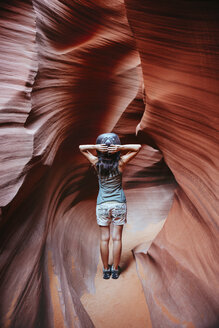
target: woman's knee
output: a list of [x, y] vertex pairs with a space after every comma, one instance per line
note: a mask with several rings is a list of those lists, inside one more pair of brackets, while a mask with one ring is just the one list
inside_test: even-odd
[[109, 242], [110, 238], [110, 234], [108, 233], [102, 233], [100, 237], [100, 240], [105, 242]]
[[119, 226], [114, 226], [114, 228], [112, 238], [113, 241], [121, 241], [122, 237], [123, 225], [117, 225]]
[[100, 238], [101, 242], [104, 242], [109, 243], [110, 237], [108, 236], [101, 236], [101, 240]]
[[117, 241], [121, 241], [122, 237], [121, 234], [116, 234], [118, 233], [114, 234], [113, 234], [112, 238], [113, 242]]

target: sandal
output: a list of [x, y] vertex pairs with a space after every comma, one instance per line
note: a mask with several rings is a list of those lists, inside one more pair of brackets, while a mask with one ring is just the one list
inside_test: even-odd
[[103, 267], [103, 279], [109, 279], [111, 274], [111, 267], [112, 266], [108, 265], [108, 269], [104, 269]]
[[118, 279], [121, 272], [121, 269], [119, 265], [117, 270], [116, 271], [113, 267], [113, 265], [111, 270], [112, 276], [113, 279]]

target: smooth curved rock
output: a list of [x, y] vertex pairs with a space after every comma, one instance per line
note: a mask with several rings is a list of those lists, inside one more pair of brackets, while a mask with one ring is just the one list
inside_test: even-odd
[[219, 270], [218, 261], [218, 233], [217, 192], [217, 175], [218, 163], [217, 159], [218, 139], [216, 132], [217, 126], [218, 78], [217, 70], [218, 64], [218, 45], [216, 41], [219, 35], [218, 18], [218, 5], [214, 2], [171, 2], [167, 4], [162, 1], [155, 2], [126, 0], [127, 15], [136, 40], [136, 44], [140, 54], [146, 92], [146, 110], [140, 124], [140, 130], [146, 131], [155, 142], [164, 155], [165, 161], [173, 173], [178, 185], [173, 205], [164, 227], [146, 254], [140, 252], [135, 254], [138, 266], [139, 274], [143, 284], [151, 315], [153, 327], [215, 327], [219, 325], [219, 296], [217, 284]]
[[0, 37], [1, 46], [0, 57], [1, 84], [0, 111], [0, 152], [1, 156], [0, 169], [0, 206], [5, 206], [12, 200], [23, 182], [25, 173], [24, 170], [25, 166], [32, 157], [33, 147], [33, 137], [31, 132], [23, 127], [31, 110], [31, 93], [37, 69], [36, 47], [35, 42], [36, 35], [35, 16], [31, 1], [8, 1], [6, 2], [1, 2], [0, 8], [1, 14]]
[[[210, 327], [217, 323], [218, 303], [217, 281], [218, 267], [215, 260], [218, 246], [217, 236], [218, 222], [215, 215], [216, 175], [216, 142], [215, 125], [217, 78], [216, 74], [217, 6], [210, 2], [184, 2], [167, 4], [128, 0], [103, 1], [48, 1], [44, 0], [20, 1], [11, 0], [1, 6], [2, 48], [0, 59], [3, 96], [1, 100], [1, 156], [4, 164], [1, 168], [1, 218], [0, 243], [1, 247], [0, 276], [0, 322], [2, 327], [93, 327], [94, 325], [80, 299], [84, 293], [95, 293], [94, 281], [99, 260], [98, 230], [95, 217], [95, 204], [97, 192], [96, 176], [78, 150], [78, 144], [95, 142], [97, 134], [112, 130], [120, 135], [122, 142], [141, 142], [143, 146], [141, 152], [129, 165], [124, 177], [124, 186], [127, 194], [129, 207], [129, 226], [136, 235], [152, 223], [161, 222], [169, 214], [164, 227], [150, 247], [137, 239], [134, 249], [138, 272], [144, 288], [153, 327]], [[171, 209], [173, 190], [177, 186], [174, 201]], [[139, 133], [135, 137], [136, 126]]]
[[[82, 42], [80, 47], [72, 42], [71, 33], [63, 46], [62, 38], [57, 38], [55, 46], [51, 41], [49, 28], [45, 13], [53, 11], [53, 3], [33, 1], [33, 6], [36, 16], [37, 37], [36, 41], [38, 68], [31, 99], [32, 108], [24, 127], [33, 139], [33, 151], [31, 160], [26, 168], [23, 184], [13, 201], [2, 209], [1, 232], [1, 325], [7, 326], [42, 327], [93, 327], [92, 322], [80, 302], [80, 297], [85, 290], [94, 292], [94, 279], [99, 259], [98, 230], [95, 219], [96, 177], [87, 170], [88, 166], [79, 153], [78, 144], [87, 141], [94, 142], [97, 134], [113, 128], [125, 109], [137, 94], [139, 86], [138, 68], [139, 58], [134, 46], [134, 42], [128, 26], [124, 8], [116, 3], [109, 17], [109, 9], [106, 8], [105, 29], [99, 31], [99, 35], [88, 35], [89, 42]], [[2, 149], [10, 151], [13, 159], [14, 154], [4, 140]], [[5, 167], [10, 175], [10, 165]], [[72, 11], [73, 16], [77, 16], [77, 11]], [[11, 68], [11, 76], [15, 72]], [[11, 35], [8, 29], [9, 41]], [[77, 32], [80, 34], [80, 25]], [[57, 30], [61, 26], [57, 24]], [[85, 28], [89, 31], [89, 25]], [[43, 32], [48, 31], [48, 35]]]

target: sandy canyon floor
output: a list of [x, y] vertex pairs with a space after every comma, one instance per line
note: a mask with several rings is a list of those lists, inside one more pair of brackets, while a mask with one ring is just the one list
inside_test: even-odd
[[[164, 224], [164, 219], [161, 222], [150, 224], [140, 231], [134, 231], [132, 224], [128, 224], [124, 227], [123, 236], [123, 246], [121, 262], [122, 272], [118, 280], [110, 279], [105, 281], [102, 277], [102, 263], [100, 258], [99, 262], [95, 282], [96, 293], [92, 294], [87, 293], [82, 296], [81, 301], [92, 320], [96, 328], [108, 328], [127, 327], [132, 328], [136, 327], [141, 328], [147, 327], [148, 328], [152, 327], [149, 313], [142, 286], [137, 273], [135, 260], [132, 251], [138, 243], [137, 250], [139, 251], [144, 248], [149, 246], [151, 242], [158, 233]], [[110, 263], [112, 263], [112, 254], [110, 254]], [[112, 243], [110, 243], [110, 248], [112, 251]]]

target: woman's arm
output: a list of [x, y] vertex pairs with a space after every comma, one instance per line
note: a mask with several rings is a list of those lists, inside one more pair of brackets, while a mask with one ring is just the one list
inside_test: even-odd
[[121, 161], [120, 166], [121, 166], [120, 170], [123, 170], [126, 164], [134, 158], [140, 150], [141, 149], [141, 145], [139, 144], [128, 144], [126, 145], [122, 145], [121, 150], [128, 150], [128, 153], [124, 154], [126, 155], [121, 156]]
[[126, 164], [134, 158], [140, 150], [141, 149], [141, 145], [139, 144], [129, 144], [125, 145], [122, 145], [121, 151], [122, 150], [128, 150], [128, 153], [124, 154], [126, 155], [121, 156], [121, 159], [119, 163], [119, 169], [122, 173], [125, 168]]
[[141, 145], [139, 144], [128, 144], [124, 145], [120, 145], [119, 148], [121, 150], [127, 151], [126, 150], [130, 151], [137, 152], [141, 149]]
[[98, 157], [93, 155], [89, 150], [98, 150], [102, 152], [103, 152], [107, 151], [107, 147], [106, 145], [102, 145], [98, 144], [99, 145], [80, 145], [79, 148], [82, 154], [89, 160], [92, 165], [95, 165], [97, 163], [98, 159]]
[[127, 144], [123, 145], [112, 145], [108, 147], [108, 152], [110, 153], [114, 153], [120, 151], [126, 151], [137, 152], [141, 149], [141, 145], [139, 144]]
[[119, 163], [119, 170], [122, 172], [124, 170], [125, 166], [129, 161], [135, 157], [141, 148], [141, 145], [139, 144], [127, 144], [125, 145], [113, 145], [109, 147], [108, 146], [108, 151], [112, 153], [116, 152], [117, 151], [127, 151], [129, 152], [124, 155], [122, 155], [120, 160]]

